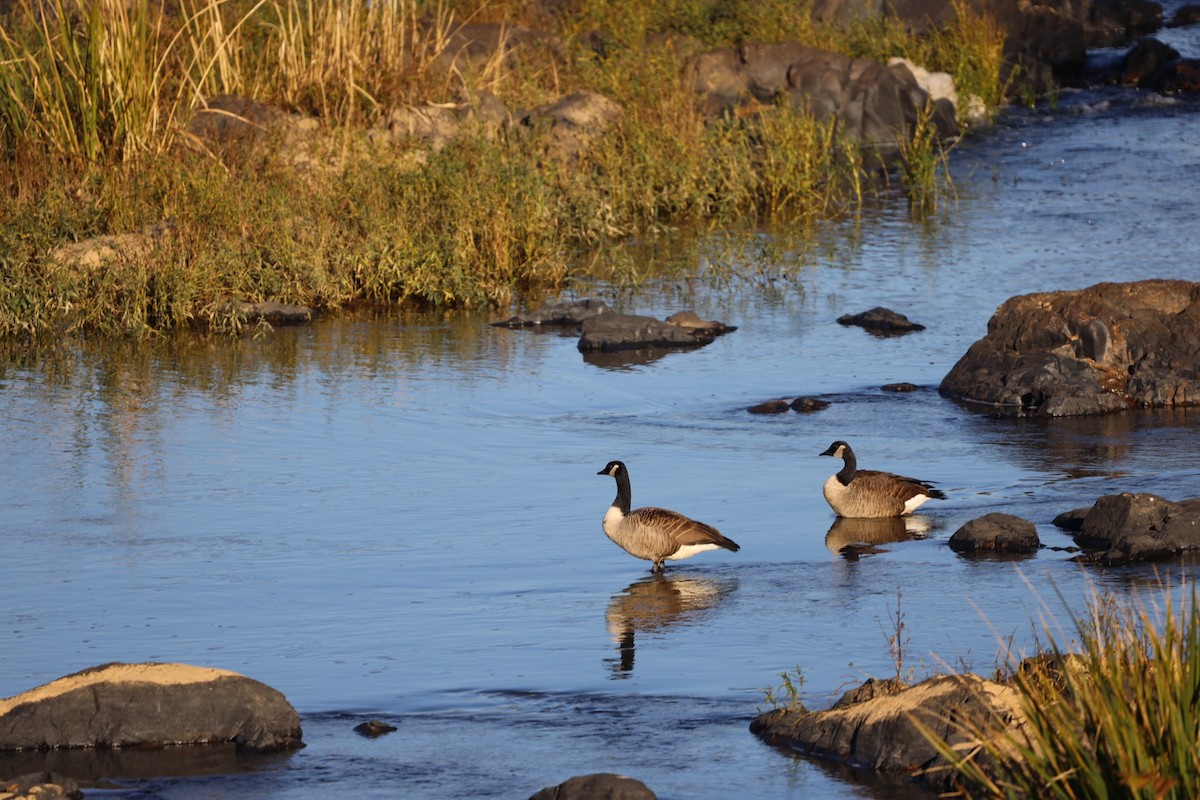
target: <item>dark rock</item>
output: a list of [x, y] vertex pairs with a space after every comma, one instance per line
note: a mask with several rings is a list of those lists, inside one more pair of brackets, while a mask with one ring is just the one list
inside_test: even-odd
[[1176, 8], [1169, 19], [1166, 23], [1166, 27], [1170, 28], [1183, 27], [1200, 22], [1200, 3], [1187, 3]]
[[886, 384], [879, 388], [883, 391], [898, 393], [909, 393], [917, 390], [918, 388], [915, 384], [904, 382], [899, 383]]
[[886, 697], [898, 694], [909, 688], [907, 684], [897, 678], [882, 679], [868, 678], [862, 685], [848, 691], [833, 704], [832, 709], [840, 709], [874, 700], [880, 697]]
[[397, 730], [396, 726], [385, 723], [379, 720], [372, 720], [361, 723], [353, 728], [356, 733], [367, 738], [375, 738]]
[[982, 552], [1007, 553], [1026, 553], [1035, 552], [1041, 545], [1035, 525], [1031, 522], [1009, 514], [999, 513], [991, 513], [969, 521], [962, 526], [950, 537], [949, 547], [957, 552], [973, 553]]
[[582, 334], [578, 343], [578, 349], [583, 352], [609, 352], [621, 350], [647, 348], [685, 348], [701, 346], [713, 342], [714, 335], [702, 332], [694, 333], [680, 327], [647, 316], [616, 314], [603, 314], [585, 320], [582, 325]]
[[1179, 59], [1180, 55], [1178, 51], [1153, 37], [1145, 37], [1137, 42], [1124, 57], [1117, 79], [1121, 84], [1138, 85], [1149, 76], [1165, 64]]
[[883, 307], [876, 307], [867, 311], [852, 315], [843, 315], [837, 319], [837, 323], [848, 326], [858, 326], [868, 330], [886, 335], [904, 334], [910, 332], [924, 330], [925, 326], [912, 322], [904, 315]]
[[1171, 558], [1183, 552], [1200, 550], [1200, 497], [1176, 503], [1152, 494], [1123, 494], [1100, 497], [1088, 512], [1074, 538], [1081, 547], [1101, 553], [1100, 560], [1107, 563]]
[[1144, 77], [1138, 84], [1140, 88], [1164, 94], [1186, 93], [1193, 94], [1200, 92], [1200, 59], [1190, 58], [1181, 58], [1161, 64], [1152, 72]]
[[715, 335], [723, 335], [737, 330], [737, 326], [731, 326], [718, 321], [708, 320], [703, 320], [692, 311], [682, 311], [671, 315], [665, 320], [670, 324], [675, 325], [695, 334]]
[[790, 408], [789, 400], [785, 399], [777, 399], [768, 401], [749, 407], [747, 411], [753, 414], [775, 414], [786, 413]]
[[494, 326], [513, 328], [547, 326], [574, 327], [578, 328], [586, 320], [596, 316], [613, 313], [611, 308], [604, 300], [594, 299], [582, 299], [578, 300], [565, 300], [549, 303], [529, 313], [516, 315], [506, 320], [493, 323]]
[[750, 413], [759, 414], [776, 414], [785, 413], [790, 409], [800, 413], [811, 413], [826, 409], [831, 404], [827, 401], [813, 397], [799, 397], [795, 398], [782, 398], [768, 401], [752, 406], [747, 409]]
[[[755, 114], [775, 113], [776, 101], [785, 100], [794, 108], [810, 112], [821, 121], [836, 117], [841, 132], [885, 155], [894, 155], [898, 148], [898, 136], [911, 130], [930, 104], [930, 97], [909, 71], [892, 70], [875, 59], [856, 58], [790, 41], [779, 43], [748, 42], [736, 49], [727, 48], [699, 55], [690, 61], [686, 73], [704, 111], [711, 115], [728, 113], [739, 107]], [[942, 138], [957, 135], [958, 128], [952, 103], [934, 102], [933, 122]]]
[[0, 796], [8, 800], [82, 800], [84, 794], [73, 779], [46, 771], [42, 771], [18, 776], [0, 781]]
[[1200, 404], [1200, 284], [1186, 281], [1152, 280], [1130, 283], [1105, 283], [1075, 291], [1037, 293], [1009, 298], [988, 321], [988, 335], [972, 344], [941, 382], [938, 390], [944, 395], [1005, 407], [1016, 413], [1061, 416], [1105, 413], [1135, 407], [1180, 407]]
[[1085, 28], [1088, 46], [1092, 48], [1113, 47], [1125, 44], [1138, 36], [1154, 32], [1162, 24], [1162, 5], [1152, 0], [1093, 0], [1088, 6]]
[[622, 110], [615, 102], [603, 95], [593, 92], [580, 90], [566, 95], [554, 102], [533, 109], [520, 120], [523, 125], [539, 133], [551, 153], [563, 158], [574, 158], [582, 154], [595, 139], [615, 125], [622, 115]]
[[1061, 529], [1068, 532], [1075, 532], [1080, 530], [1087, 514], [1090, 510], [1090, 507], [1085, 507], [1063, 512], [1058, 515], [1053, 519], [1052, 524]]
[[872, 770], [908, 774], [927, 784], [943, 786], [953, 772], [918, 728], [918, 723], [955, 747], [978, 741], [979, 731], [998, 732], [1006, 724], [1011, 730], [1021, 718], [1020, 699], [1015, 689], [970, 674], [933, 677], [911, 687], [899, 688], [892, 682], [879, 682], [873, 687], [854, 690], [827, 711], [810, 711], [802, 707], [778, 709], [761, 714], [751, 722], [751, 731], [770, 744]]
[[798, 397], [791, 402], [790, 407], [795, 411], [802, 413], [811, 413], [823, 410], [830, 406], [830, 402], [814, 397]]
[[69, 675], [14, 697], [0, 700], [0, 750], [106, 747], [149, 747], [231, 741], [241, 747], [262, 752], [302, 747], [300, 717], [281, 693], [259, 682], [229, 671], [178, 664], [149, 663], [129, 664], [112, 663]]
[[218, 308], [218, 317], [235, 318], [248, 323], [263, 321], [275, 326], [305, 324], [311, 322], [317, 313], [309, 307], [270, 301], [254, 303], [238, 301], [229, 301]]
[[609, 773], [596, 774], [573, 777], [561, 784], [543, 789], [531, 796], [529, 800], [654, 800], [655, 794], [642, 782], [632, 778]]

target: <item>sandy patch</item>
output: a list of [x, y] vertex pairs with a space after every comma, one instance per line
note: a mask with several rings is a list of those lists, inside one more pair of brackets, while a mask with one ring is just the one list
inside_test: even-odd
[[184, 664], [150, 662], [133, 664], [113, 663], [90, 668], [58, 679], [15, 696], [0, 700], [0, 717], [21, 704], [41, 701], [64, 694], [73, 690], [102, 683], [133, 683], [138, 682], [165, 685], [183, 685], [209, 682], [224, 677], [242, 677], [237, 673], [221, 669], [201, 667]]

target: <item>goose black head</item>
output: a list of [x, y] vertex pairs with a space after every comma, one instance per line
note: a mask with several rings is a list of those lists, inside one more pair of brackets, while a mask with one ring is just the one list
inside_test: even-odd
[[843, 457], [846, 452], [850, 450], [849, 445], [843, 441], [839, 440], [832, 443], [826, 450], [819, 454], [822, 456]]
[[598, 475], [606, 475], [616, 477], [619, 473], [627, 471], [625, 465], [620, 460], [612, 460], [603, 469], [597, 472]]

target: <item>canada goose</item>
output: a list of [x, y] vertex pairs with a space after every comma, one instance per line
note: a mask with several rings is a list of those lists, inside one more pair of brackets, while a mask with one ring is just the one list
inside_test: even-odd
[[909, 514], [930, 499], [945, 499], [945, 494], [924, 481], [873, 470], [858, 470], [855, 456], [850, 446], [845, 441], [836, 441], [820, 455], [838, 457], [844, 460], [844, 468], [827, 479], [823, 487], [823, 494], [828, 503], [839, 516], [853, 518], [872, 518], [895, 517]]
[[616, 544], [635, 557], [652, 561], [652, 573], [663, 572], [665, 560], [679, 560], [688, 558], [699, 552], [720, 548], [736, 552], [741, 548], [714, 528], [673, 511], [655, 507], [644, 507], [631, 511], [631, 491], [628, 470], [621, 461], [611, 461], [596, 474], [614, 476], [617, 486], [617, 496], [604, 516], [602, 525], [604, 533]]

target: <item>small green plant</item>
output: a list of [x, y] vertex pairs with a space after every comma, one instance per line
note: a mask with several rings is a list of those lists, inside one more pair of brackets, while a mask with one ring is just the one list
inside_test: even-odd
[[935, 111], [930, 102], [919, 114], [916, 123], [910, 131], [901, 134], [898, 140], [900, 152], [901, 179], [910, 203], [910, 213], [914, 219], [921, 221], [937, 211], [939, 199], [944, 193], [953, 193], [953, 184], [949, 176], [948, 149], [943, 145], [933, 119]]
[[798, 665], [792, 670], [786, 670], [780, 673], [781, 683], [778, 687], [763, 687], [764, 700], [772, 709], [795, 710], [802, 709], [804, 677], [802, 668]]

